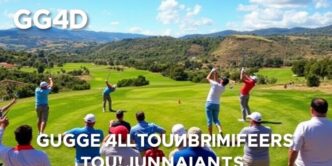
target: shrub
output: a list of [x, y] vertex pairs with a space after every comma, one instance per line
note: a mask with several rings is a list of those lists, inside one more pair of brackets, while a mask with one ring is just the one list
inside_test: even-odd
[[231, 72], [229, 78], [232, 80], [236, 81], [240, 81], [240, 71], [236, 70], [236, 71]]
[[35, 86], [33, 85], [30, 84], [20, 87], [17, 88], [16, 91], [17, 94], [16, 94], [18, 98], [20, 98], [29, 97], [34, 95]]
[[118, 81], [117, 86], [120, 87], [135, 86], [142, 86], [149, 85], [149, 81], [148, 80], [147, 81], [145, 77], [140, 75], [141, 76], [139, 76], [136, 78], [129, 79], [125, 79]]
[[188, 79], [188, 74], [186, 73], [184, 68], [179, 66], [175, 67], [170, 70], [170, 77], [175, 80], [180, 81], [184, 81]]
[[261, 75], [257, 75], [258, 79], [257, 77], [257, 83], [260, 84], [275, 84], [277, 81], [277, 79], [273, 77], [269, 78], [268, 76]]
[[39, 73], [43, 73], [45, 69], [46, 68], [42, 65], [39, 65], [37, 68], [37, 72]]
[[312, 87], [319, 87], [320, 83], [320, 81], [319, 76], [313, 74], [309, 74], [307, 77], [307, 86]]

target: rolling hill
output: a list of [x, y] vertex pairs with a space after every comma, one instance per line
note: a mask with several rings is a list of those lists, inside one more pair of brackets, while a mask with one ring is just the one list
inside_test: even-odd
[[281, 35], [305, 35], [303, 36], [312, 35], [321, 35], [332, 36], [332, 25], [328, 25], [330, 26], [315, 28], [304, 28], [300, 27], [290, 28], [272, 28], [262, 29], [250, 31], [240, 31], [228, 30], [207, 34], [196, 34], [186, 35], [181, 38], [188, 38], [207, 37], [223, 37], [233, 35], [257, 35], [262, 36]]
[[75, 31], [69, 30], [65, 30], [54, 28], [45, 30], [41, 30], [34, 27], [27, 30], [21, 30], [16, 28], [5, 30], [0, 30], [0, 46], [4, 47], [8, 49], [14, 49], [27, 50], [32, 51], [37, 48], [46, 48], [53, 45], [62, 46], [71, 46], [75, 48], [79, 45], [87, 45], [87, 43], [94, 43], [92, 42], [102, 43], [121, 40], [125, 39], [140, 38], [144, 38], [148, 36], [138, 34], [124, 33], [102, 32], [89, 31], [83, 30]]
[[279, 64], [284, 64], [292, 60], [302, 58], [319, 58], [332, 57], [332, 38], [321, 36], [266, 36], [244, 35], [232, 35], [221, 38], [203, 38], [205, 37], [180, 39], [167, 37], [159, 37], [143, 39], [139, 39], [125, 40], [117, 42], [107, 43], [101, 46], [93, 48], [88, 55], [91, 59], [112, 59], [127, 65], [133, 66], [145, 69], [152, 63], [183, 63], [187, 60], [192, 61], [198, 61], [207, 64], [221, 64], [225, 65], [238, 66], [245, 61], [249, 62], [248, 66], [258, 66], [275, 67], [271, 61], [277, 60]]

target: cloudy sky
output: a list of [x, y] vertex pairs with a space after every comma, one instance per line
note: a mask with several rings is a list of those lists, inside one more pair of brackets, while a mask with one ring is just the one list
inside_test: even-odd
[[27, 9], [33, 11], [40, 9], [47, 9], [51, 11], [54, 17], [59, 9], [80, 9], [85, 11], [89, 16], [89, 24], [86, 29], [88, 30], [114, 32], [123, 32], [138, 33], [150, 35], [164, 35], [179, 36], [187, 34], [206, 33], [210, 33], [229, 29], [238, 30], [250, 30], [274, 27], [286, 28], [299, 27], [309, 27], [311, 28], [324, 26], [332, 24], [332, 0], [100, 0], [96, 1], [86, 0], [33, 0], [0, 0], [0, 29], [6, 29], [14, 27], [13, 18], [14, 13], [20, 9]]

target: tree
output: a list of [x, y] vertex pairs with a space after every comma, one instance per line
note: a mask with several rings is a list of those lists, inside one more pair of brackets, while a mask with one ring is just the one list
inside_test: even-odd
[[299, 60], [301, 61], [297, 61], [293, 63], [292, 69], [293, 73], [297, 75], [298, 76], [304, 76], [305, 72], [305, 68], [306, 62], [305, 60]]
[[305, 74], [309, 75], [312, 74], [318, 76], [322, 76], [321, 69], [321, 67], [320, 62], [316, 62], [312, 63], [309, 67], [310, 68], [308, 73]]
[[175, 80], [180, 81], [184, 81], [188, 79], [188, 75], [184, 70], [184, 68], [180, 66], [175, 66], [177, 67], [172, 68], [170, 72], [170, 77]]

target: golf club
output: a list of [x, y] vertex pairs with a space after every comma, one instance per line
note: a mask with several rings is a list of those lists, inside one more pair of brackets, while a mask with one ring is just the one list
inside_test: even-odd
[[108, 81], [111, 73], [109, 72], [107, 76], [107, 79], [106, 80]]

